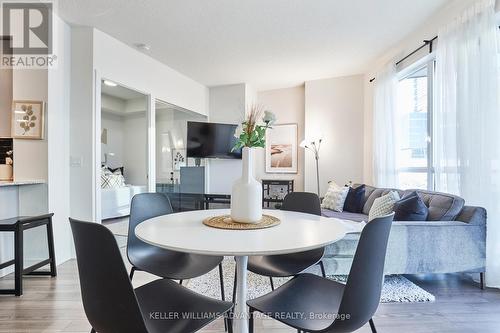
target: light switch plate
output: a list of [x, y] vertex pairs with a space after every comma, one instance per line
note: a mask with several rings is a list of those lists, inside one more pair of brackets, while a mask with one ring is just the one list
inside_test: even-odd
[[70, 156], [70, 167], [81, 167], [82, 165], [82, 160], [83, 160], [81, 156]]

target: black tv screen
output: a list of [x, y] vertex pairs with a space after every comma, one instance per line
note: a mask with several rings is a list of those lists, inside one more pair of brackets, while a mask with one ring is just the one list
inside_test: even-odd
[[226, 124], [188, 121], [187, 126], [187, 157], [196, 158], [214, 158], [237, 159], [241, 159], [241, 149], [233, 151], [231, 151], [235, 144], [237, 139], [233, 136], [237, 126], [238, 125]]

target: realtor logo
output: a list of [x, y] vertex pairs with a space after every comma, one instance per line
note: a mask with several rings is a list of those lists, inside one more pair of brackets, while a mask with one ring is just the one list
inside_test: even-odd
[[47, 55], [52, 54], [52, 14], [53, 6], [52, 2], [2, 2], [2, 32], [4, 44], [2, 48], [3, 54], [20, 55]]

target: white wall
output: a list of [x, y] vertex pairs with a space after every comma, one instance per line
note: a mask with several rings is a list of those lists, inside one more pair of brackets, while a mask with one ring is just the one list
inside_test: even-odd
[[93, 41], [93, 29], [85, 27], [71, 27], [71, 86], [70, 91], [70, 160], [71, 165], [70, 174], [71, 215], [73, 218], [90, 221], [94, 219], [94, 201], [93, 192], [94, 184], [93, 167], [95, 162], [93, 152], [94, 138], [93, 125], [96, 120], [93, 113], [94, 103]]
[[[304, 86], [257, 92], [257, 102], [262, 105], [267, 109], [275, 113], [277, 117], [277, 124], [296, 123], [298, 126], [297, 140], [298, 140], [297, 146], [303, 140], [305, 127], [305, 103], [304, 105], [305, 91]], [[259, 149], [255, 155], [256, 178], [259, 180], [264, 179], [286, 179], [294, 180], [295, 191], [304, 191], [304, 150], [298, 147], [298, 170], [297, 174], [271, 174], [265, 172], [265, 153], [264, 149]]]
[[[246, 102], [247, 88], [245, 84], [230, 85], [211, 87], [209, 91], [209, 122], [237, 124], [241, 123], [244, 119]], [[207, 163], [207, 182], [206, 189], [208, 193], [219, 194], [230, 194], [233, 182], [241, 177], [242, 168], [242, 164], [241, 160], [222, 159], [210, 159]]]
[[124, 119], [123, 127], [124, 131], [124, 139], [123, 143], [125, 148], [123, 158], [124, 172], [124, 176], [127, 184], [138, 185], [147, 185], [148, 166], [147, 149], [147, 132], [148, 124], [146, 112], [144, 111], [127, 115]]
[[72, 236], [68, 218], [70, 214], [70, 168], [69, 163], [70, 139], [70, 96], [71, 74], [71, 28], [57, 16], [54, 16], [54, 25], [55, 41], [54, 48], [55, 52], [58, 56], [58, 63], [57, 67], [48, 71], [48, 111], [51, 115], [47, 118], [48, 158], [48, 205], [49, 211], [54, 213], [53, 225], [56, 259], [58, 265], [74, 256]]
[[[332, 180], [342, 185], [348, 181], [359, 182], [363, 181], [363, 139], [364, 75], [359, 75], [310, 81], [305, 82], [305, 138], [313, 138], [322, 133], [323, 141], [320, 153], [320, 187], [322, 196], [326, 191], [328, 186], [328, 181]], [[305, 173], [304, 182], [306, 191], [316, 192], [316, 168], [313, 154], [307, 150], [305, 157]]]
[[141, 92], [151, 94], [156, 98], [192, 111], [202, 114], [207, 115], [208, 90], [205, 86], [191, 79], [150, 57], [138, 51], [110, 36], [98, 30], [93, 29], [93, 38], [94, 67], [103, 78], [107, 78], [115, 81], [125, 86]]
[[[44, 136], [43, 140], [35, 140], [13, 139], [14, 157], [14, 180], [47, 180], [47, 167], [48, 163], [47, 156], [47, 135]], [[25, 100], [44, 101], [46, 107], [45, 118], [45, 134], [47, 133], [47, 124], [51, 115], [47, 107], [48, 93], [48, 71], [45, 69], [13, 69], [13, 100]]]
[[115, 168], [124, 166], [124, 117], [113, 113], [103, 111], [101, 115], [101, 128], [106, 129], [107, 133], [107, 144], [101, 144], [102, 163], [105, 159], [104, 154], [113, 152], [114, 156], [107, 156], [107, 165], [112, 168]]

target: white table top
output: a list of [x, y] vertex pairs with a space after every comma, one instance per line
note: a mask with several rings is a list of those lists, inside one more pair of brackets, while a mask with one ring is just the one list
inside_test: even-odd
[[293, 253], [318, 248], [335, 242], [343, 238], [347, 231], [346, 225], [341, 220], [301, 213], [277, 210], [264, 210], [264, 214], [275, 216], [281, 220], [281, 224], [271, 228], [255, 230], [230, 230], [218, 229], [206, 226], [201, 222], [208, 217], [229, 214], [229, 209], [219, 209], [215, 210], [202, 210], [178, 213], [161, 216], [148, 220], [138, 225], [135, 230], [137, 237], [150, 244], [167, 249], [195, 254], [237, 256], [265, 255]]

